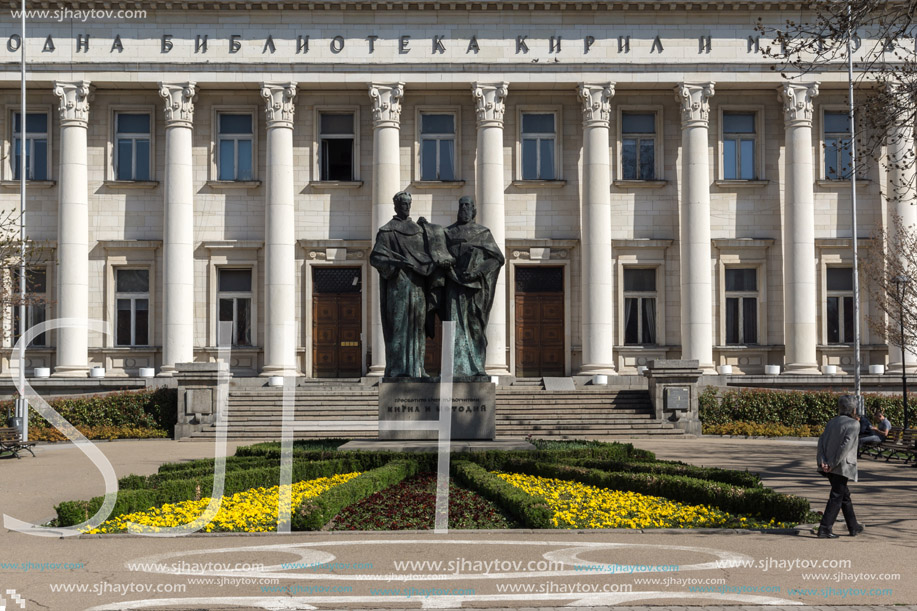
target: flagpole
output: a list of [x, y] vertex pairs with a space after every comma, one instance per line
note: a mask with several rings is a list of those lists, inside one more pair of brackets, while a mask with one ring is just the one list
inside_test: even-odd
[[863, 416], [864, 408], [861, 387], [860, 315], [860, 302], [858, 268], [858, 236], [856, 180], [857, 168], [856, 141], [854, 106], [853, 68], [852, 47], [852, 7], [848, 1], [848, 30], [847, 43], [848, 83], [851, 165], [850, 173], [851, 193], [852, 249], [853, 263], [852, 272], [853, 288], [854, 362], [854, 379], [855, 393], [858, 403], [858, 414]]
[[[20, 299], [19, 310], [19, 388], [24, 390], [25, 378], [25, 342], [21, 341], [25, 333], [26, 319], [26, 307], [25, 303], [26, 291], [26, 221], [27, 143], [26, 67], [26, 0], [22, 0], [21, 15], [21, 97], [20, 120], [20, 251], [19, 284]], [[19, 402], [21, 411], [22, 425], [21, 437], [24, 441], [28, 441], [28, 404], [25, 396], [21, 396]]]

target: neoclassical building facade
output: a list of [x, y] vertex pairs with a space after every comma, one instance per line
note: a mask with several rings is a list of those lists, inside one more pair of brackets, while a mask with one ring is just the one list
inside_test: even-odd
[[[381, 375], [384, 368], [377, 276], [367, 262], [375, 231], [392, 217], [392, 195], [404, 189], [413, 195], [412, 217], [451, 224], [461, 195], [475, 196], [479, 222], [489, 227], [507, 257], [488, 326], [488, 370], [495, 375], [530, 377], [631, 373], [652, 358], [695, 358], [707, 372], [727, 363], [737, 373], [761, 373], [771, 364], [788, 373], [818, 374], [826, 364], [853, 371], [852, 244], [846, 73], [831, 69], [787, 80], [759, 51], [770, 42], [754, 26], [804, 18], [786, 2], [505, 2], [377, 1], [235, 3], [206, 0], [185, 5], [145, 1], [134, 11], [88, 13], [85, 3], [65, 3], [72, 14], [31, 18], [26, 43], [29, 76], [24, 138], [20, 104], [18, 20], [1, 22], [0, 129], [3, 151], [0, 202], [5, 210], [19, 209], [19, 155], [26, 150], [28, 236], [46, 245], [29, 289], [48, 301], [29, 308], [26, 325], [52, 318], [99, 319], [109, 325], [110, 334], [65, 327], [36, 338], [29, 348], [27, 368], [50, 367], [56, 376], [86, 376], [90, 366], [104, 366], [110, 375], [136, 375], [143, 366], [168, 376], [177, 363], [213, 361], [221, 341], [233, 345], [232, 368], [237, 375], [283, 374], [347, 378]], [[885, 198], [890, 185], [912, 183], [911, 170], [871, 162], [860, 168], [857, 192], [860, 243], [897, 215], [917, 223], [907, 198]], [[863, 362], [901, 369], [901, 350], [878, 341], [864, 321], [878, 309], [864, 297], [861, 306]], [[914, 147], [912, 125], [888, 145], [888, 159], [903, 158]], [[428, 369], [436, 372], [438, 343], [428, 342]], [[4, 367], [21, 324], [14, 316]]]

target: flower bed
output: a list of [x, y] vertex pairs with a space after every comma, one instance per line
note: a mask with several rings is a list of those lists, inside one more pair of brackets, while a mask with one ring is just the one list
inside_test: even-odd
[[[203, 532], [266, 532], [276, 530], [278, 523], [278, 502], [280, 485], [268, 488], [253, 488], [224, 498], [217, 513], [211, 521], [202, 528]], [[127, 523], [132, 522], [143, 525], [143, 532], [156, 532], [165, 527], [173, 527], [188, 523], [202, 515], [210, 502], [210, 497], [197, 500], [168, 504], [146, 511], [120, 515], [103, 523], [97, 528], [86, 532], [91, 534], [127, 532]], [[296, 507], [306, 499], [314, 497], [338, 485], [356, 478], [360, 474], [355, 472], [294, 483], [292, 487], [292, 506]]]
[[[332, 530], [424, 530], [433, 528], [435, 521], [436, 487], [436, 474], [424, 473], [401, 482], [346, 508], [337, 515], [332, 523]], [[505, 516], [493, 503], [470, 491], [456, 486], [450, 479], [449, 494], [449, 529], [504, 529], [513, 528], [517, 525]]]
[[688, 505], [657, 497], [593, 487], [580, 483], [521, 474], [495, 473], [502, 479], [532, 495], [544, 499], [555, 512], [552, 521], [554, 528], [761, 528], [785, 527], [789, 525], [773, 521], [761, 522], [751, 518], [736, 516], [715, 508], [701, 505]]

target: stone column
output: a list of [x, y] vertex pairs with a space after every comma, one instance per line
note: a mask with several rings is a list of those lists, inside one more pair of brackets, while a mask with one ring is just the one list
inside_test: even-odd
[[164, 269], [162, 374], [173, 375], [176, 363], [193, 363], [194, 333], [194, 238], [192, 131], [194, 104], [196, 94], [194, 81], [181, 84], [160, 84], [160, 96], [165, 99], [165, 139], [164, 220], [163, 268]]
[[[503, 120], [508, 83], [504, 82], [486, 84], [476, 82], [472, 85], [477, 121], [477, 136], [475, 194], [480, 223], [490, 229], [496, 243], [505, 255], [505, 233]], [[506, 276], [508, 266], [504, 266], [500, 271], [495, 288], [495, 294], [486, 332], [487, 345], [486, 354], [486, 372], [492, 375], [509, 375], [507, 352], [507, 305]]]
[[[905, 117], [901, 122], [893, 126], [889, 134], [887, 147], [888, 151], [887, 220], [886, 224], [889, 234], [888, 255], [900, 257], [900, 262], [904, 266], [904, 254], [897, 244], [896, 228], [894, 222], [895, 217], [900, 220], [900, 226], [911, 231], [917, 230], [917, 207], [914, 203], [917, 198], [917, 167], [915, 163], [914, 119], [911, 114], [900, 113]], [[901, 373], [902, 365], [902, 351], [900, 346], [889, 344], [889, 372]], [[913, 352], [917, 347], [912, 347], [904, 353], [908, 371], [917, 370], [917, 357]], [[904, 109], [912, 106], [914, 102], [908, 99], [900, 101], [898, 107]], [[917, 278], [906, 287], [912, 296], [917, 289]], [[896, 95], [907, 95], [905, 90], [901, 90]]]
[[700, 84], [683, 83], [675, 87], [676, 99], [681, 104], [682, 132], [682, 179], [680, 214], [680, 264], [682, 360], [697, 360], [700, 368], [709, 374], [714, 372], [713, 354], [712, 293], [710, 210], [710, 178], [708, 152], [709, 100], [714, 94], [714, 82]]
[[595, 84], [582, 83], [578, 90], [583, 107], [583, 195], [581, 219], [583, 321], [582, 326], [582, 374], [615, 374], [613, 350], [614, 342], [614, 308], [611, 219], [609, 136], [610, 100], [614, 93], [613, 83]]
[[262, 96], [266, 101], [267, 150], [266, 167], [265, 235], [265, 315], [264, 364], [261, 375], [278, 375], [293, 376], [298, 375], [296, 357], [296, 334], [295, 253], [295, 237], [293, 134], [294, 102], [296, 94], [296, 82], [281, 84], [263, 84]]
[[818, 83], [785, 83], [777, 90], [784, 105], [785, 123], [785, 143], [784, 260], [785, 372], [789, 374], [803, 374], [810, 375], [819, 373], [816, 350], [817, 340], [817, 309], [814, 195], [814, 164], [812, 142], [813, 99], [818, 95]]
[[[90, 83], [86, 81], [71, 82], [55, 82], [53, 92], [59, 98], [60, 136], [60, 150], [58, 240], [57, 258], [59, 279], [57, 301], [59, 317], [88, 321], [88, 298], [89, 218], [87, 160], [87, 138], [90, 94]], [[80, 328], [61, 327], [57, 332], [57, 358], [54, 376], [63, 377], [86, 377], [88, 373], [88, 327]]]
[[[374, 241], [377, 230], [394, 216], [393, 196], [401, 190], [400, 153], [400, 117], [404, 83], [382, 84], [369, 84], [369, 95], [372, 101], [373, 123], [373, 145], [372, 210], [372, 234], [369, 238]], [[384, 376], [386, 362], [380, 307], [379, 278], [376, 270], [370, 270], [372, 354], [369, 376]]]

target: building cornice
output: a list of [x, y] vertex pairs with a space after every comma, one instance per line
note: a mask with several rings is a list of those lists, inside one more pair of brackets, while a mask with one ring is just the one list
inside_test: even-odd
[[[49, 9], [94, 10], [124, 9], [129, 10], [163, 10], [170, 11], [243, 9], [247, 10], [374, 11], [396, 10], [507, 11], [560, 11], [565, 12], [598, 11], [614, 12], [623, 11], [731, 11], [744, 10], [765, 11], [806, 10], [810, 5], [806, 2], [790, 2], [771, 0], [721, 2], [713, 1], [660, 0], [645, 2], [628, 1], [534, 0], [516, 2], [501, 0], [452, 1], [448, 0], [421, 1], [401, 0], [339, 0], [324, 2], [313, 2], [297, 0], [274, 0], [261, 2], [240, 0], [149, 0], [141, 2], [121, 2], [106, 0], [70, 0], [66, 1], [44, 1], [35, 3], [35, 8]], [[7, 4], [13, 11], [20, 8], [19, 0], [13, 0]]]

